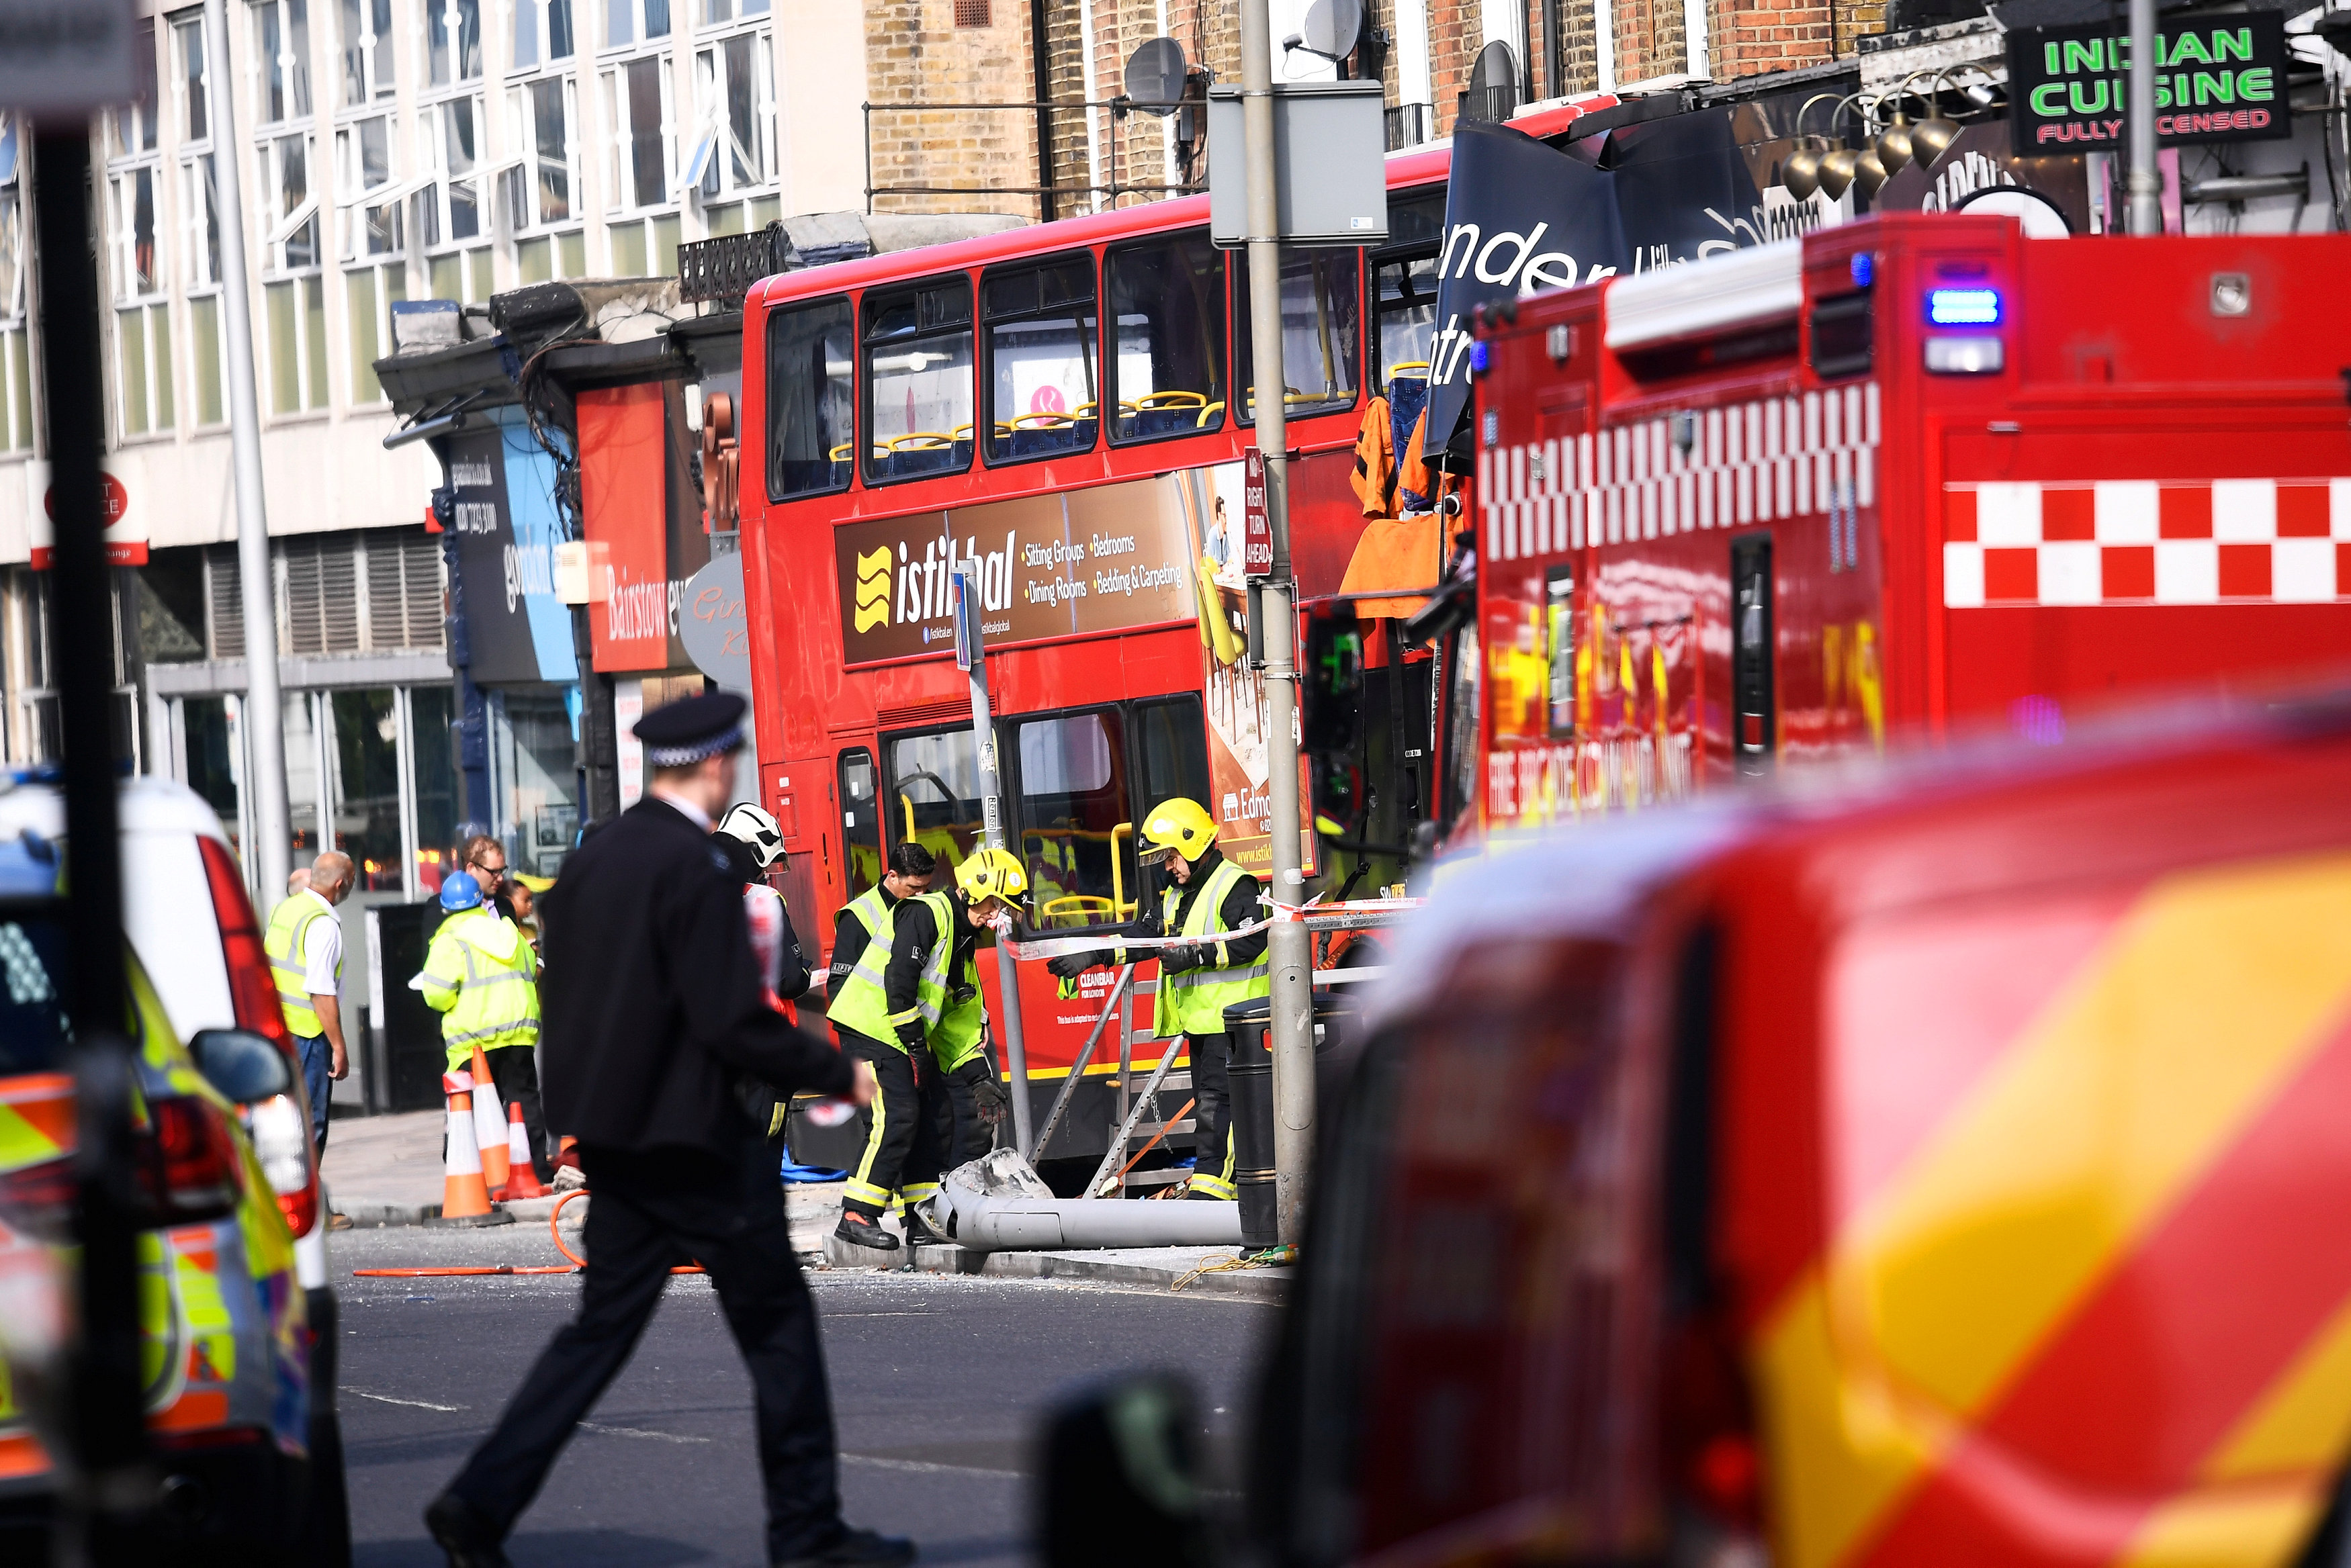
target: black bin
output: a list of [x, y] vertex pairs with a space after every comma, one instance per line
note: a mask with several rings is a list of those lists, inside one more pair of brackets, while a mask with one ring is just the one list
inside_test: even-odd
[[389, 1083], [382, 1107], [395, 1113], [443, 1106], [442, 1077], [445, 1063], [441, 1014], [431, 1009], [409, 981], [423, 967], [431, 939], [444, 916], [435, 902], [428, 901], [381, 906], [377, 912], [385, 1014], [377, 1023], [384, 1034]]
[[[1233, 1044], [1228, 1073], [1235, 1184], [1238, 1189], [1243, 1245], [1255, 1251], [1279, 1244], [1275, 1191], [1275, 1123], [1271, 1055], [1270, 1051], [1270, 998], [1261, 998], [1233, 1004], [1225, 1010], [1225, 1023]], [[1316, 992], [1312, 1005], [1318, 1058], [1339, 1044], [1355, 1016], [1348, 1000], [1325, 992]], [[1198, 1151], [1202, 1168], [1212, 1168], [1208, 1150]]]

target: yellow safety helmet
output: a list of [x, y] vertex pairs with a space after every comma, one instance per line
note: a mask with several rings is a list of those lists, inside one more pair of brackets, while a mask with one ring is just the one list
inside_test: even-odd
[[970, 903], [976, 906], [992, 898], [1011, 904], [1028, 891], [1029, 882], [1022, 862], [1007, 849], [986, 846], [967, 857], [955, 869], [956, 883]]
[[1186, 797], [1175, 797], [1160, 804], [1149, 813], [1142, 826], [1142, 837], [1148, 846], [1141, 857], [1147, 864], [1159, 862], [1169, 851], [1180, 855], [1187, 861], [1197, 861], [1216, 841], [1216, 825], [1206, 809], [1197, 803]]

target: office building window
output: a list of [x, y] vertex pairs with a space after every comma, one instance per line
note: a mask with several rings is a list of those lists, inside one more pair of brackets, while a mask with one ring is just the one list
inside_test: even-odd
[[115, 409], [119, 431], [128, 437], [171, 428], [173, 422], [172, 340], [162, 216], [163, 170], [157, 134], [160, 113], [156, 33], [152, 20], [141, 23], [135, 36], [140, 99], [110, 111], [104, 215], [108, 269], [115, 307]]
[[667, 37], [671, 29], [671, 0], [607, 0], [604, 47], [617, 48]]
[[696, 129], [681, 184], [697, 189], [705, 204], [737, 198], [772, 184], [777, 177], [772, 36], [765, 27], [709, 40], [696, 48], [695, 75]]
[[304, 119], [311, 113], [310, 65], [308, 0], [255, 0], [253, 10], [256, 23], [259, 73], [263, 88], [262, 119], [266, 123]]
[[572, 22], [572, 0], [510, 0], [514, 26], [511, 67], [519, 73], [569, 59], [574, 51]]
[[672, 200], [670, 171], [673, 163], [675, 135], [672, 114], [671, 75], [667, 55], [654, 52], [614, 62], [601, 72], [607, 122], [611, 126], [614, 176], [608, 190], [608, 212], [622, 213], [668, 205]]
[[392, 0], [340, 0], [340, 36], [342, 106], [359, 108], [392, 99], [396, 86]]
[[32, 445], [33, 410], [26, 309], [26, 208], [19, 118], [12, 112], [0, 110], [0, 453], [29, 451]]
[[269, 409], [284, 414], [323, 409], [329, 402], [324, 286], [320, 274], [325, 239], [311, 115], [308, 0], [257, 0], [251, 7], [260, 88], [260, 121], [255, 131], [258, 176], [254, 188], [255, 225], [262, 232], [263, 309], [261, 321]]
[[479, 94], [468, 94], [424, 105], [420, 110], [418, 125], [423, 161], [434, 178], [421, 192], [420, 213], [431, 296], [475, 303], [486, 301], [494, 288], [482, 159], [483, 100]]
[[504, 171], [503, 191], [507, 220], [517, 236], [516, 254], [518, 270], [525, 283], [580, 275], [585, 271], [584, 240], [578, 231], [577, 103], [573, 81], [567, 76], [549, 76], [521, 82], [509, 90], [510, 148], [522, 161]]
[[479, 79], [483, 73], [481, 41], [481, 0], [419, 0], [425, 9], [429, 84], [438, 88]]
[[769, 0], [695, 0], [704, 26], [719, 25], [740, 19], [767, 16], [770, 10]]

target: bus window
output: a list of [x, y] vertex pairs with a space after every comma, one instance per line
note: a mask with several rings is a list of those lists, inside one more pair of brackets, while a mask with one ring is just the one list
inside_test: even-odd
[[1130, 918], [1138, 906], [1138, 867], [1132, 843], [1134, 810], [1126, 787], [1123, 727], [1115, 709], [1024, 719], [1016, 724], [1021, 854], [1029, 874], [1031, 905], [1041, 927], [1087, 927]]
[[1134, 797], [1138, 808], [1145, 812], [1161, 803], [1178, 796], [1199, 802], [1216, 816], [1219, 804], [1209, 799], [1210, 779], [1202, 703], [1198, 694], [1189, 693], [1135, 705], [1132, 713], [1136, 740], [1136, 766], [1140, 787]]
[[991, 271], [983, 278], [982, 297], [989, 355], [988, 459], [992, 462], [1092, 450], [1095, 442], [1100, 395], [1096, 367], [1097, 319], [1092, 257], [1082, 254], [1041, 265]]
[[773, 312], [768, 328], [769, 433], [768, 494], [773, 501], [845, 489], [849, 482], [853, 442], [852, 381], [852, 326], [849, 301], [838, 298]]
[[[1361, 253], [1353, 249], [1288, 253], [1281, 259], [1280, 287], [1287, 412], [1293, 419], [1352, 405], [1358, 384]], [[1236, 267], [1233, 276], [1238, 383], [1254, 398], [1249, 288], [1246, 268]], [[1250, 410], [1242, 410], [1241, 422], [1250, 422]]]
[[1472, 620], [1460, 625], [1447, 650], [1444, 728], [1445, 796], [1441, 812], [1451, 820], [1448, 836], [1474, 826], [1480, 785], [1480, 692], [1481, 660], [1477, 625]]
[[892, 737], [885, 741], [890, 795], [886, 804], [892, 841], [919, 843], [939, 859], [939, 875], [934, 886], [945, 890], [952, 869], [985, 839], [977, 755], [971, 732], [968, 727], [928, 734]]
[[844, 900], [852, 899], [877, 885], [882, 874], [883, 846], [872, 754], [862, 747], [841, 753], [839, 763], [839, 785], [843, 824]]
[[[1437, 257], [1433, 254], [1375, 263], [1377, 328], [1379, 351], [1374, 372], [1392, 403], [1412, 396], [1415, 418], [1426, 399], [1427, 372], [1434, 330], [1438, 275]], [[1400, 388], [1398, 382], [1417, 382], [1416, 387]]]
[[1220, 429], [1225, 421], [1226, 318], [1225, 263], [1204, 233], [1196, 232], [1112, 251], [1105, 265], [1114, 340], [1111, 379], [1117, 412], [1112, 426], [1112, 441], [1121, 444]]
[[868, 293], [864, 301], [868, 448], [865, 471], [868, 481], [878, 482], [965, 471], [969, 466], [973, 444], [973, 342], [969, 281], [959, 275], [894, 291]]

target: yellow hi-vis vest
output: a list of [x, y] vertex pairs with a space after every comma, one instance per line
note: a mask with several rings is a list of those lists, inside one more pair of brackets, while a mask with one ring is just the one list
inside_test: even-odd
[[[1162, 971], [1155, 1000], [1153, 1033], [1163, 1040], [1182, 1034], [1222, 1033], [1225, 1030], [1224, 1008], [1240, 1002], [1270, 996], [1270, 962], [1262, 953], [1253, 965], [1198, 969], [1174, 975]], [[1247, 874], [1228, 860], [1221, 861], [1192, 904], [1179, 932], [1176, 928], [1176, 915], [1184, 889], [1170, 887], [1165, 894], [1162, 926], [1165, 934], [1196, 940], [1211, 938], [1223, 930], [1221, 907], [1233, 886]]]
[[287, 898], [273, 910], [265, 935], [265, 948], [288, 1029], [297, 1036], [315, 1040], [325, 1032], [308, 992], [304, 950], [310, 922], [331, 915], [317, 898], [304, 891]]
[[919, 1018], [927, 1032], [938, 1025], [946, 1002], [946, 973], [953, 945], [952, 913], [945, 893], [934, 892], [918, 896], [920, 901], [931, 907], [938, 937], [919, 974], [915, 1007], [893, 1016], [886, 1000], [885, 973], [894, 944], [894, 926], [898, 912], [911, 899], [877, 912], [860, 912], [870, 931], [866, 946], [827, 1011], [831, 1023], [876, 1040], [898, 1045], [897, 1027]]
[[444, 1015], [442, 1027], [448, 1067], [454, 1071], [465, 1065], [475, 1045], [486, 1051], [537, 1043], [540, 1026], [535, 955], [518, 927], [483, 907], [452, 916], [435, 931], [420, 980], [424, 1002]]
[[[960, 1003], [950, 1002], [929, 1036], [929, 1046], [940, 1069], [950, 1073], [981, 1051], [987, 1022], [985, 1000], [979, 990], [976, 947], [953, 978], [956, 983], [971, 988], [972, 996]], [[947, 944], [952, 951], [952, 938]]]

